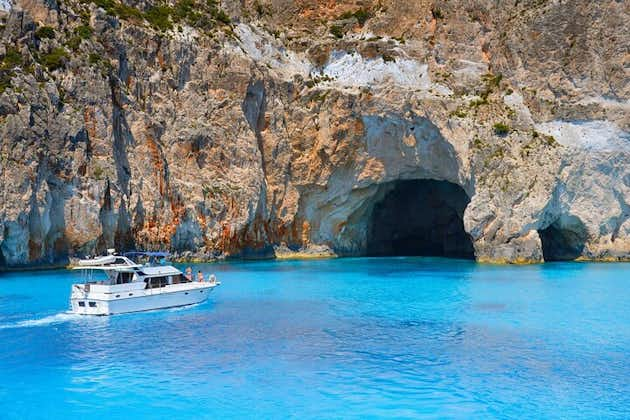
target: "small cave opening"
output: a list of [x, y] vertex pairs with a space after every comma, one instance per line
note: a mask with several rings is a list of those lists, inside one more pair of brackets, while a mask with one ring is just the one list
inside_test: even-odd
[[584, 248], [587, 237], [587, 232], [583, 223], [577, 217], [571, 216], [560, 218], [546, 228], [538, 230], [539, 235], [541, 242], [544, 261], [567, 261], [574, 260], [581, 256]]
[[436, 256], [456, 258], [474, 259], [474, 250], [471, 238], [464, 229], [463, 216], [470, 199], [462, 188], [455, 184], [446, 181], [428, 180], [403, 180], [384, 185], [386, 191], [382, 198], [374, 206], [369, 220], [367, 240], [367, 256]]

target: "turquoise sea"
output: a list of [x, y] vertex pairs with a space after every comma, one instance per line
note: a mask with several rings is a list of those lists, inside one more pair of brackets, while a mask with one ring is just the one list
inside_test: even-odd
[[553, 263], [520, 267], [479, 265], [468, 261], [428, 258], [365, 258], [316, 261], [234, 263], [193, 266], [207, 273], [214, 272], [223, 284], [212, 293], [208, 302], [191, 308], [94, 318], [67, 314], [70, 285], [79, 279], [75, 273], [64, 270], [0, 274], [0, 419], [164, 418], [517, 418], [630, 418], [630, 264]]

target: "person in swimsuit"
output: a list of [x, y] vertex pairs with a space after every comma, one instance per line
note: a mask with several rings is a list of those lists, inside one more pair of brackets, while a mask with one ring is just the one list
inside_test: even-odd
[[185, 277], [188, 281], [192, 281], [193, 280], [192, 275], [192, 269], [191, 267], [187, 267], [185, 271]]
[[200, 282], [204, 282], [204, 277], [201, 271], [199, 270], [197, 274], [197, 280]]

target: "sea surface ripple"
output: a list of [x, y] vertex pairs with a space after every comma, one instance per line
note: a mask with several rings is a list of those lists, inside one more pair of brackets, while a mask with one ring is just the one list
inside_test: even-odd
[[556, 263], [525, 267], [494, 267], [465, 261], [430, 258], [361, 258], [317, 261], [236, 263], [193, 266], [207, 273], [214, 272], [222, 282], [205, 303], [193, 307], [107, 317], [82, 317], [67, 312], [70, 285], [80, 279], [74, 272], [64, 270], [0, 274], [0, 418], [288, 418], [630, 418], [630, 264]]

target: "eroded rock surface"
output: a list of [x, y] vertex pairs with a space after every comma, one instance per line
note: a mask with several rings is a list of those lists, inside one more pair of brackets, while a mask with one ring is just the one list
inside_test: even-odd
[[[628, 53], [630, 12], [625, 1], [558, 1], [480, 2], [452, 1], [238, 1], [202, 2], [184, 0], [158, 5], [152, 2], [16, 0], [3, 15], [0, 78], [0, 267], [65, 263], [70, 257], [101, 252], [107, 248], [165, 248], [186, 257], [208, 259], [218, 256], [274, 257], [274, 247], [285, 255], [302, 248], [314, 254], [366, 255], [375, 211], [394, 184], [412, 180], [439, 180], [466, 193], [465, 209], [453, 223], [436, 218], [439, 208], [426, 217], [441, 226], [430, 235], [456, 235], [453, 224], [462, 225], [478, 260], [494, 262], [537, 262], [546, 259], [630, 259], [630, 98]], [[401, 214], [399, 231], [424, 225]], [[449, 201], [430, 200], [436, 206]]]

